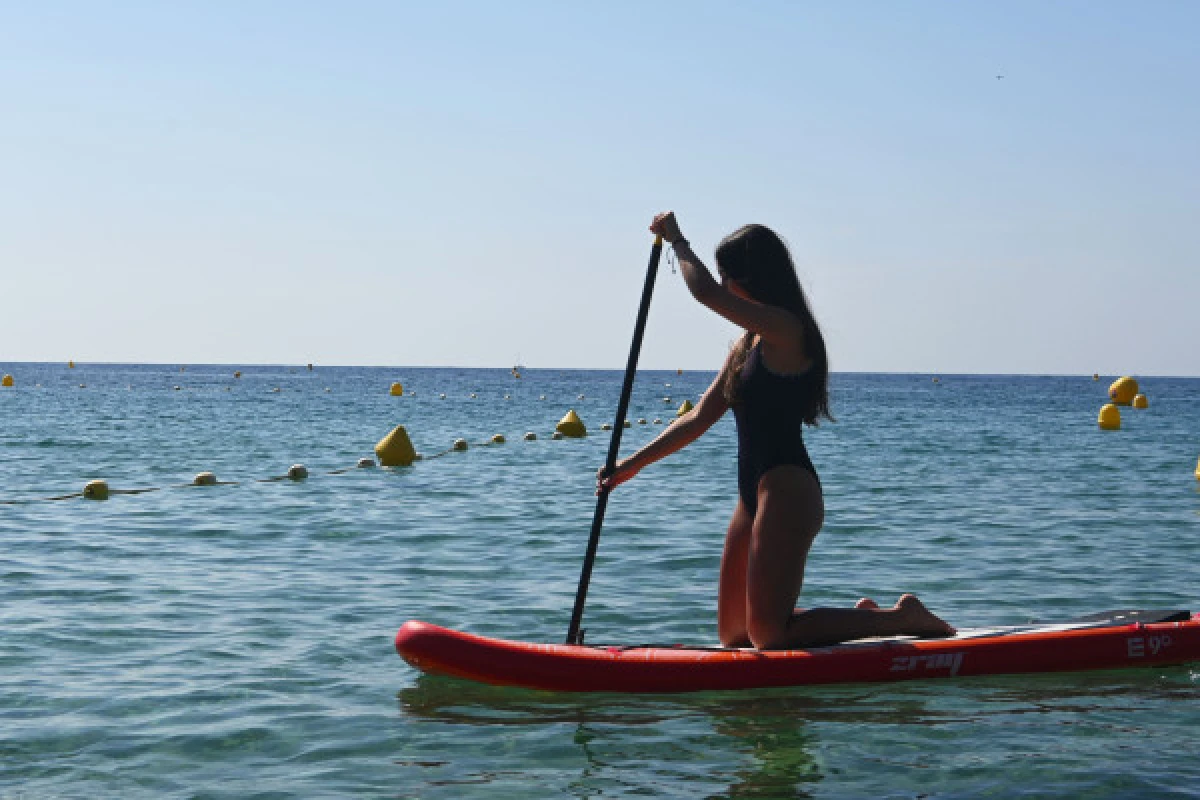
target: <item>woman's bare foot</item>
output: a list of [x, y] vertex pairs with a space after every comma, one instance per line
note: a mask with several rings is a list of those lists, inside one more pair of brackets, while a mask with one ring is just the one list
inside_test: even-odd
[[914, 594], [905, 594], [900, 597], [893, 609], [900, 615], [904, 628], [904, 634], [932, 638], [954, 635], [956, 632], [954, 628], [928, 610]]
[[857, 601], [854, 607], [861, 610], [879, 610], [879, 606], [872, 598], [864, 597]]

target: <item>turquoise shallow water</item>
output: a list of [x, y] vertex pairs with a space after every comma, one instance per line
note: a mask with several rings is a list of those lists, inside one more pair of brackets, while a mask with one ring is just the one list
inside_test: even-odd
[[[119, 489], [178, 485], [209, 469], [223, 480], [254, 481], [305, 463], [310, 480], [182, 488], [92, 502], [80, 499], [1, 505], [0, 797], [817, 797], [1200, 796], [1200, 667], [681, 696], [573, 696], [491, 688], [417, 675], [392, 650], [394, 631], [409, 617], [501, 637], [558, 642], [565, 633], [594, 503], [592, 481], [608, 445], [598, 426], [613, 417], [621, 373], [530, 370], [518, 382], [506, 370], [295, 368], [190, 367], [8, 364], [18, 387], [0, 391], [0, 501], [70, 494], [97, 476]], [[1200, 497], [1193, 474], [1200, 451], [1200, 380], [1143, 378], [1151, 409], [1125, 412], [1122, 432], [1100, 433], [1094, 420], [1111, 378], [918, 376], [836, 375], [832, 386], [837, 422], [812, 431], [808, 440], [827, 492], [827, 524], [811, 556], [802, 604], [829, 605], [914, 591], [957, 625], [1017, 623], [1130, 606], [1199, 607]], [[725, 419], [695, 445], [618, 490], [611, 501], [585, 619], [589, 640], [711, 643], [719, 549], [735, 492], [733, 420]], [[509, 441], [395, 470], [348, 470], [388, 429], [401, 422], [426, 454], [502, 432]], [[695, 399], [712, 374], [641, 373], [630, 418], [666, 417], [681, 398]], [[573, 406], [594, 432], [586, 440], [549, 441], [553, 423]], [[624, 433], [627, 452], [660, 428], [635, 425]], [[386, 389], [397, 378], [417, 395], [393, 399]]]

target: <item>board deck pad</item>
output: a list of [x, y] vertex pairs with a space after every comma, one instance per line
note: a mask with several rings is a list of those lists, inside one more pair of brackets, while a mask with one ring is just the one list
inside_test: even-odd
[[413, 620], [402, 626], [395, 639], [397, 652], [420, 670], [495, 684], [561, 691], [681, 692], [1011, 674], [1072, 671], [1170, 665], [1200, 661], [1200, 616], [1183, 610], [1128, 610], [1098, 612], [1062, 622], [960, 629], [955, 636], [940, 638], [893, 637], [861, 639], [829, 646], [777, 651], [685, 645], [567, 645], [501, 640], [453, 630]]

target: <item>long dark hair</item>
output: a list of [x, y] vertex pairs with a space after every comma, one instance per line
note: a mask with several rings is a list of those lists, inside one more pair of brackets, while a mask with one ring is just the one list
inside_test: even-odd
[[[804, 400], [802, 418], [808, 425], [816, 425], [821, 416], [831, 420], [828, 392], [828, 361], [824, 339], [801, 288], [789, 251], [780, 237], [767, 227], [757, 224], [744, 225], [723, 239], [716, 249], [717, 268], [722, 277], [735, 281], [757, 302], [787, 309], [801, 320], [806, 355], [812, 360], [811, 374], [814, 390]], [[741, 374], [754, 337], [754, 332], [747, 332], [732, 348], [723, 370], [721, 385], [724, 396], [731, 406], [737, 403]]]

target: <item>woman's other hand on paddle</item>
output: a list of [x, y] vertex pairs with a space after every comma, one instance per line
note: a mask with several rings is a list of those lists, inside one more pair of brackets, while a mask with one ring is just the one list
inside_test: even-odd
[[657, 235], [661, 235], [668, 243], [672, 243], [683, 237], [673, 211], [668, 211], [656, 215], [653, 220], [650, 226], [650, 231]]
[[599, 495], [602, 490], [610, 491], [635, 476], [639, 470], [630, 464], [627, 459], [619, 462], [611, 473], [606, 473], [604, 466], [597, 471], [597, 485], [596, 494]]

